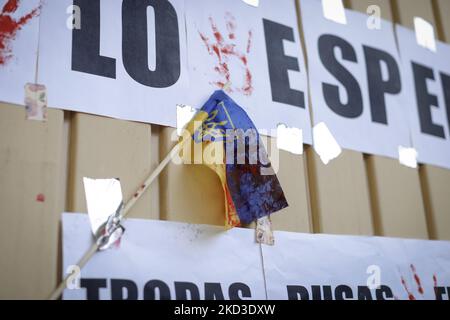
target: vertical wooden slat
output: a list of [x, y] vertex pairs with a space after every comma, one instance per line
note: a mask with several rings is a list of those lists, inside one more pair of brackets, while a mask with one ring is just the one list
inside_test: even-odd
[[[147, 124], [131, 122], [79, 113], [75, 113], [72, 120], [70, 155], [69, 173], [69, 210], [75, 212], [87, 212], [82, 177], [99, 178], [120, 178], [124, 200], [129, 199], [154, 168], [152, 161], [152, 152], [159, 152], [152, 149], [151, 132], [151, 126]], [[152, 208], [152, 191], [148, 190], [132, 209], [129, 217], [159, 219], [158, 208]], [[153, 184], [150, 189], [156, 188]]]
[[[160, 175], [160, 208], [161, 212], [160, 217], [164, 220], [216, 225], [223, 226], [225, 221], [224, 210], [224, 202], [223, 193], [219, 179], [213, 171], [204, 165], [198, 164], [176, 164], [171, 162]], [[161, 128], [160, 151], [160, 157], [164, 158], [176, 143], [176, 129], [167, 127]]]
[[0, 202], [1, 209], [0, 238], [0, 299], [44, 299], [56, 285], [57, 277], [58, 242], [58, 228], [60, 215], [63, 210], [61, 198], [63, 194], [59, 191], [64, 190], [62, 178], [63, 172], [62, 164], [63, 142], [63, 110], [48, 110], [48, 122], [25, 121], [25, 108], [1, 103], [0, 108], [0, 179], [1, 183]]
[[[277, 176], [283, 188], [289, 207], [271, 216], [274, 230], [309, 233], [313, 231], [310, 210], [310, 205], [309, 201], [307, 175], [305, 155], [295, 155], [287, 151], [276, 149], [279, 154], [279, 162]], [[276, 148], [276, 139], [270, 139], [270, 144], [272, 148]], [[274, 168], [278, 167], [274, 163]]]
[[[405, 167], [399, 164], [398, 160], [377, 156], [369, 155], [365, 157], [370, 190], [370, 194], [375, 231], [377, 235], [428, 239], [427, 226], [425, 216], [425, 211], [421, 191], [421, 187], [418, 170]], [[350, 8], [366, 13], [368, 5], [376, 5], [380, 7], [381, 15], [383, 19], [392, 20], [392, 12], [390, 4], [388, 0], [348, 0]]]
[[331, 162], [327, 165], [324, 165], [311, 147], [306, 149], [307, 154], [309, 178], [314, 227], [314, 232], [321, 233], [338, 234], [373, 235], [373, 225], [372, 221], [367, 178], [365, 172], [363, 154], [357, 152], [346, 150], [336, 159]]

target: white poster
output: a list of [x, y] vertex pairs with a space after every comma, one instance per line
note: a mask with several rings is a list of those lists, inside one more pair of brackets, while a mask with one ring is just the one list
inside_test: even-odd
[[[265, 299], [264, 283], [260, 247], [255, 243], [253, 230], [235, 228], [225, 232], [224, 227], [218, 227], [159, 221], [132, 219], [128, 219], [124, 224], [126, 231], [118, 246], [109, 250], [96, 253], [92, 259], [81, 271], [81, 289], [65, 289], [64, 299], [193, 299], [237, 300], [256, 299]], [[64, 270], [68, 270], [69, 266], [75, 265], [92, 244], [93, 238], [87, 214], [63, 214], [63, 260]]]
[[0, 101], [24, 105], [25, 95], [25, 85], [28, 83], [34, 83], [36, 79], [38, 42], [39, 35], [40, 5], [40, 0], [29, 0], [25, 1], [15, 0], [0, 0]]
[[415, 32], [404, 27], [398, 26], [396, 28], [402, 63], [402, 72], [404, 76], [404, 90], [410, 93], [405, 104], [410, 120], [414, 146], [417, 150], [419, 162], [430, 164], [450, 169], [450, 49], [450, 45], [437, 41], [436, 53], [430, 50], [418, 45]]
[[38, 82], [47, 86], [49, 107], [54, 107], [130, 120], [176, 126], [176, 104], [185, 103], [185, 96], [188, 88], [186, 62], [184, 7], [184, 0], [157, 1], [107, 0], [47, 0], [41, 16], [41, 20]]
[[81, 271], [79, 290], [74, 279], [74, 266], [94, 242], [87, 214], [65, 213], [63, 217], [63, 264], [65, 273], [73, 275], [68, 283], [71, 288], [64, 291], [64, 299], [162, 299], [193, 300], [204, 299], [227, 300], [268, 299], [281, 300], [290, 299], [319, 300], [323, 299], [376, 300], [450, 299], [450, 242], [371, 237], [345, 236], [275, 232], [275, 246], [260, 245], [255, 243], [255, 230], [236, 228], [226, 231], [221, 227], [151, 220], [129, 219], [124, 223], [125, 233], [117, 246], [105, 251], [98, 252]]
[[276, 247], [263, 246], [264, 268], [269, 299], [280, 300], [290, 299], [295, 300], [443, 300], [450, 300], [450, 242], [396, 239], [391, 238], [300, 234], [284, 232], [275, 232]]
[[398, 158], [399, 146], [411, 147], [405, 104], [412, 92], [401, 86], [407, 80], [401, 75], [399, 61], [392, 23], [384, 20], [379, 20], [379, 25], [373, 22], [373, 17], [350, 10], [345, 10], [346, 23], [342, 24], [325, 18], [321, 0], [300, 0], [300, 9], [308, 57], [309, 79], [311, 94], [313, 124], [325, 123], [341, 147], [367, 153]]
[[277, 125], [281, 124], [302, 130], [304, 142], [310, 144], [311, 138], [306, 69], [299, 35], [295, 4], [295, 0], [285, 0], [279, 1], [261, 0], [258, 7], [253, 7], [240, 0], [198, 0], [186, 2], [186, 12], [188, 55], [190, 78], [189, 104], [199, 109], [214, 90], [222, 89], [244, 108], [260, 131], [275, 137]]

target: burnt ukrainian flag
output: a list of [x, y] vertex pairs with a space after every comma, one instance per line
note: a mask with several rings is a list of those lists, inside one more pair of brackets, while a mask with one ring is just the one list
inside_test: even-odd
[[[288, 206], [287, 202], [280, 184], [269, 161], [265, 150], [255, 126], [244, 110], [227, 95], [220, 90], [214, 93], [186, 127], [195, 144], [202, 144], [203, 156], [203, 163], [216, 172], [221, 182], [225, 197], [225, 207], [226, 213], [225, 226], [229, 228], [243, 224], [247, 224], [255, 220], [278, 211]], [[204, 150], [214, 150], [213, 161], [204, 158]]]

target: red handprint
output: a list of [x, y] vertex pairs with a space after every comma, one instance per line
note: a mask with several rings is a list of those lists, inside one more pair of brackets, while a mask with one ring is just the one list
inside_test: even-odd
[[[229, 92], [237, 91], [247, 96], [251, 95], [253, 91], [252, 82], [252, 75], [248, 66], [248, 61], [247, 57], [250, 52], [252, 43], [252, 31], [248, 30], [248, 38], [246, 47], [244, 52], [237, 49], [237, 46], [235, 42], [236, 37], [235, 33], [236, 27], [236, 21], [234, 17], [231, 13], [226, 13], [225, 18], [226, 26], [228, 33], [226, 37], [223, 36], [218, 29], [216, 24], [212, 17], [209, 18], [210, 23], [214, 39], [214, 41], [210, 41], [210, 38], [203, 33], [199, 31], [199, 34], [205, 45], [209, 54], [216, 57], [217, 63], [214, 69], [222, 79], [219, 80], [212, 83], [222, 89]], [[244, 81], [242, 86], [233, 86], [231, 82], [231, 75], [229, 65], [230, 60], [234, 58], [237, 59], [241, 65], [243, 72], [243, 77]]]
[[26, 15], [16, 20], [11, 16], [18, 8], [20, 4], [20, 0], [8, 0], [1, 10], [0, 15], [0, 66], [3, 65], [13, 56], [11, 50], [10, 45], [10, 41], [14, 39], [18, 31], [31, 19], [39, 14], [40, 6], [34, 9]]
[[[415, 266], [411, 263], [410, 268], [417, 287], [417, 291], [418, 291], [420, 295], [424, 296], [424, 291], [421, 280], [418, 274], [417, 273]], [[416, 297], [408, 287], [407, 283], [403, 276], [401, 278], [401, 282], [404, 288], [408, 295], [408, 299], [411, 300], [416, 300]], [[434, 287], [435, 289], [437, 286], [437, 279], [436, 275], [433, 275], [433, 279]]]

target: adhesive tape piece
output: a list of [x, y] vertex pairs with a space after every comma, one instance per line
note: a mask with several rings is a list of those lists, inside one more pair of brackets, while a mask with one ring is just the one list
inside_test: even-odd
[[277, 148], [283, 150], [299, 155], [303, 154], [303, 139], [302, 130], [294, 127], [289, 127], [284, 124], [279, 124], [277, 127]]
[[188, 123], [189, 123], [196, 113], [197, 111], [196, 109], [187, 105], [178, 104], [177, 107], [177, 132], [178, 136], [182, 136], [183, 135], [183, 131]]
[[343, 24], [347, 24], [345, 9], [342, 0], [322, 0], [322, 4], [323, 12], [324, 17], [328, 19], [337, 23]]
[[241, 0], [245, 3], [254, 7], [258, 7], [259, 5], [259, 0]]
[[401, 146], [400, 145], [398, 149], [399, 153], [399, 163], [403, 165], [412, 168], [417, 168], [418, 165], [417, 160], [418, 153], [414, 148], [410, 148]]
[[93, 179], [85, 177], [83, 179], [85, 194], [88, 212], [89, 217], [93, 234], [97, 235], [99, 230], [108, 220], [110, 216], [116, 213], [117, 209], [122, 202], [123, 198], [122, 194], [121, 185], [119, 179], [114, 178], [108, 179]]
[[419, 45], [432, 51], [436, 53], [437, 49], [435, 35], [434, 28], [432, 24], [424, 19], [420, 17], [414, 17], [414, 23], [416, 38]]
[[331, 160], [337, 158], [341, 154], [342, 150], [325, 123], [322, 122], [313, 127], [313, 147], [316, 152], [320, 157], [322, 161], [326, 166]]

